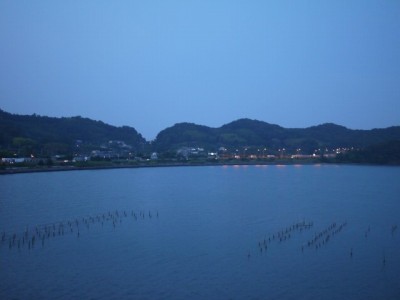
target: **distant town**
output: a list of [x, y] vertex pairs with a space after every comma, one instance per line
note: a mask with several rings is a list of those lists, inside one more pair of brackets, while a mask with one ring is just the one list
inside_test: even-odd
[[257, 120], [240, 119], [216, 128], [190, 123], [179, 123], [163, 130], [158, 134], [155, 140], [147, 141], [132, 127], [115, 127], [102, 122], [80, 117], [64, 118], [55, 118], [32, 115], [28, 116], [11, 114], [0, 110], [0, 170], [31, 169], [80, 168], [136, 166], [224, 164], [325, 163], [356, 163], [400, 165], [400, 125], [382, 129], [362, 130], [352, 130], [342, 126], [329, 123], [305, 128], [289, 129]]
[[22, 152], [17, 148], [11, 156], [1, 158], [1, 166], [4, 168], [16, 168], [20, 167], [31, 168], [68, 167], [78, 167], [82, 168], [86, 167], [129, 166], [137, 166], [173, 164], [177, 164], [181, 165], [188, 164], [263, 164], [284, 163], [288, 164], [301, 163], [338, 162], [338, 156], [343, 155], [354, 150], [354, 148], [316, 149], [310, 154], [303, 153], [301, 147], [291, 151], [285, 148], [273, 149], [253, 147], [242, 147], [232, 148], [220, 147], [213, 151], [207, 150], [202, 147], [181, 147], [174, 151], [168, 151], [167, 153], [149, 152], [135, 152], [132, 148], [123, 141], [110, 140], [108, 143], [102, 145], [97, 149], [87, 152], [81, 147], [84, 142], [78, 139], [75, 143], [75, 151], [70, 154], [59, 154], [44, 157], [32, 153], [31, 155], [22, 157], [17, 154]]

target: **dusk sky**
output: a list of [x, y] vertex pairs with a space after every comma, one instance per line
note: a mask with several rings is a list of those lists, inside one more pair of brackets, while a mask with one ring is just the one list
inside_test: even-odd
[[335, 1], [261, 1], [243, 0], [121, 1], [30, 1], [0, 0], [0, 109], [17, 114], [36, 114], [57, 117], [78, 115], [118, 126], [126, 125], [134, 127], [147, 139], [154, 139], [159, 131], [176, 123], [187, 122], [216, 127], [240, 118], [251, 118], [291, 128], [301, 128], [331, 122], [353, 129], [381, 128], [400, 124], [400, 1], [339, 0]]

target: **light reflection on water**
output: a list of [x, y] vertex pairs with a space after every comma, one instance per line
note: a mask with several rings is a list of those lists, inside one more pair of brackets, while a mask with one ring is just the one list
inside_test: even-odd
[[[2, 195], [0, 202], [0, 230], [7, 237], [0, 247], [0, 299], [27, 298], [54, 299], [86, 298], [103, 299], [131, 298], [150, 299], [174, 298], [243, 299], [253, 298], [267, 299], [397, 299], [400, 294], [400, 232], [391, 228], [399, 222], [400, 168], [345, 166], [279, 166], [240, 166], [133, 169], [27, 174], [0, 176]], [[31, 240], [36, 225], [49, 226], [55, 223], [56, 231], [43, 242], [38, 237], [31, 249], [13, 244], [10, 249], [9, 241], [15, 232], [19, 237], [29, 226]], [[281, 241], [273, 240], [260, 252], [260, 242], [284, 231], [292, 225], [305, 221], [314, 225], [306, 230], [290, 230], [290, 236]], [[318, 241], [323, 245], [306, 244], [334, 223], [347, 223], [335, 236], [330, 232]], [[70, 233], [67, 221], [80, 220], [79, 237], [75, 226]], [[60, 233], [60, 222], [65, 225], [64, 235]], [[114, 216], [107, 220], [102, 218], [109, 213]]]

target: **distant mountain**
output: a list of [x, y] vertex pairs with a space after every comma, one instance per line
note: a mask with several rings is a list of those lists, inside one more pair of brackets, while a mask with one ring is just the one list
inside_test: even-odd
[[363, 148], [375, 144], [395, 140], [400, 140], [400, 126], [391, 127], [384, 129], [360, 130], [352, 130], [345, 127], [330, 123], [314, 126], [307, 128], [284, 128], [280, 126], [256, 120], [244, 119], [240, 119], [217, 128], [213, 128], [189, 123], [179, 123], [160, 132], [157, 136], [154, 142], [154, 146], [157, 151], [164, 151], [178, 148], [183, 146], [192, 147], [202, 147], [215, 149], [221, 147], [235, 148], [236, 147], [253, 147], [273, 149], [277, 150], [284, 148], [292, 152], [301, 148], [303, 153], [312, 153], [315, 149], [326, 148], [332, 149], [339, 148]]
[[106, 124], [100, 121], [96, 121], [80, 117], [58, 118], [34, 115], [16, 115], [0, 110], [0, 148], [5, 149], [25, 149], [26, 154], [33, 150], [37, 153], [45, 155], [51, 155], [61, 153], [70, 152], [77, 147], [84, 147], [87, 149], [98, 148], [102, 145], [107, 144], [111, 141], [123, 141], [127, 147], [138, 148], [146, 142], [144, 138], [133, 128], [125, 126], [123, 127], [117, 127]]
[[[117, 127], [106, 124], [102, 122], [80, 117], [58, 118], [33, 115], [15, 115], [0, 110], [0, 152], [9, 151], [23, 156], [33, 152], [43, 156], [61, 153], [87, 153], [95, 149], [110, 149], [114, 146], [121, 154], [121, 149], [125, 149], [129, 152], [167, 152], [172, 156], [179, 148], [186, 147], [203, 148], [209, 151], [217, 151], [221, 146], [231, 151], [238, 149], [248, 149], [246, 154], [263, 149], [268, 149], [268, 153], [274, 152], [278, 154], [278, 149], [285, 149], [286, 153], [297, 153], [297, 149], [301, 149], [299, 153], [306, 154], [314, 153], [315, 149], [320, 149], [324, 151], [326, 147], [331, 150], [337, 148], [374, 149], [372, 146], [388, 143], [393, 151], [397, 149], [392, 141], [400, 141], [400, 125], [383, 129], [361, 130], [352, 130], [345, 127], [330, 123], [304, 128], [287, 128], [257, 120], [245, 119], [240, 119], [216, 128], [190, 123], [179, 123], [161, 131], [152, 143], [147, 142], [135, 129], [127, 126]], [[372, 157], [367, 152], [366, 157]], [[382, 145], [375, 149], [382, 149]]]
[[162, 152], [171, 150], [175, 150], [181, 147], [196, 146], [200, 146], [210, 148], [215, 148], [216, 140], [215, 138], [214, 129], [206, 126], [198, 125], [191, 123], [178, 123], [171, 127], [165, 129], [160, 132], [153, 143], [153, 146], [156, 151]]

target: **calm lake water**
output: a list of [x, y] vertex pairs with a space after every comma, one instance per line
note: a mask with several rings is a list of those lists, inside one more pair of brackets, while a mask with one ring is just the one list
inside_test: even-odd
[[394, 167], [308, 165], [304, 166], [234, 166], [125, 169], [24, 174], [0, 176], [0, 299], [400, 299], [400, 230], [395, 226], [400, 224], [400, 168]]

